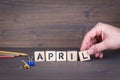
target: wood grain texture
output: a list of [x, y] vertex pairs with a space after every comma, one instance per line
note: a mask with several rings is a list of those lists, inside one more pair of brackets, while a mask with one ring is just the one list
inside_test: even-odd
[[[120, 78], [120, 50], [117, 51], [109, 51], [105, 52], [104, 57], [103, 59], [98, 59], [92, 58], [91, 61], [83, 62], [78, 61], [72, 62], [53, 62], [55, 61], [49, 62], [36, 62], [35, 66], [28, 70], [24, 69], [23, 68], [24, 63], [20, 61], [23, 60], [28, 61], [28, 57], [19, 57], [8, 59], [0, 59], [0, 79], [3, 80], [119, 80]], [[31, 56], [33, 56], [34, 52], [40, 50], [40, 49], [41, 48], [0, 48], [2, 50], [13, 51], [18, 52], [22, 52], [27, 53]], [[48, 50], [46, 49], [41, 49], [42, 50]], [[77, 50], [75, 49], [70, 49], [72, 50]], [[65, 49], [68, 50], [70, 50], [69, 49]], [[60, 50], [59, 48], [58, 50]], [[79, 51], [79, 48], [78, 49]]]
[[0, 0], [0, 47], [64, 47], [80, 47], [83, 38], [85, 33], [90, 29], [98, 22], [103, 22], [117, 26], [119, 26], [120, 24], [120, 18], [119, 13], [120, 15], [120, 9], [119, 4], [120, 6], [120, 1], [118, 0], [103, 0], [105, 1], [99, 0], [72, 0], [24, 0]]

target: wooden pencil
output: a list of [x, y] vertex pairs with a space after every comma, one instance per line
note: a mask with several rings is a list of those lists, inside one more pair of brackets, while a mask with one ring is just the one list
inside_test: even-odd
[[14, 58], [16, 56], [0, 56], [0, 58]]
[[20, 55], [10, 54], [0, 53], [0, 56], [18, 56]]
[[0, 50], [0, 54], [9, 54], [17, 56], [28, 56], [28, 54], [20, 52], [16, 52], [8, 51], [4, 51]]

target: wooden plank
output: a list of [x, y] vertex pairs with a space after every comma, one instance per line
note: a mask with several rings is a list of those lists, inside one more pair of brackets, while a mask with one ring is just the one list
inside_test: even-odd
[[120, 19], [119, 15], [120, 13], [120, 9], [119, 4], [120, 6], [120, 1], [118, 0], [113, 0], [115, 1], [109, 0], [103, 0], [105, 1], [97, 0], [90, 0], [92, 1], [84, 0], [36, 0], [1, 0], [0, 3], [0, 47], [79, 47], [86, 32], [88, 32], [96, 23], [101, 22], [110, 23], [108, 24], [114, 25], [119, 27], [120, 23]]
[[[36, 65], [28, 70], [23, 69], [22, 66], [25, 64], [21, 62], [21, 58], [22, 59], [26, 61], [29, 59], [26, 57], [19, 57], [12, 59], [0, 59], [0, 79], [3, 80], [27, 80], [47, 80], [119, 80], [120, 78], [120, 50], [114, 51], [109, 50], [105, 52], [104, 57], [105, 58], [98, 60], [100, 59], [92, 59], [92, 61], [82, 62], [48, 62], [36, 62]], [[20, 52], [29, 53], [29, 55], [33, 56], [33, 52], [36, 50], [39, 50], [39, 48], [0, 48], [0, 49], [8, 51], [11, 50], [11, 51]]]

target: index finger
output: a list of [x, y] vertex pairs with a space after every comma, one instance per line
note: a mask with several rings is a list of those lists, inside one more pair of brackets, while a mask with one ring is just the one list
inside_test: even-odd
[[95, 39], [95, 35], [96, 36], [101, 34], [101, 30], [99, 26], [97, 27], [98, 26], [95, 27], [88, 32], [85, 36], [82, 43], [80, 51], [81, 50], [85, 50], [90, 48], [88, 47], [92, 46], [90, 45], [93, 44], [92, 39]]

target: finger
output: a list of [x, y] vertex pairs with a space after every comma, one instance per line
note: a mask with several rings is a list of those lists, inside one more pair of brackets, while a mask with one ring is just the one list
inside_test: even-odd
[[99, 57], [99, 53], [96, 53], [95, 56], [97, 59]]
[[[102, 29], [98, 26], [99, 27], [95, 27], [88, 32], [85, 36], [82, 43], [81, 48], [80, 50], [84, 50], [90, 47], [87, 46], [91, 46], [88, 44], [90, 44], [92, 39], [96, 39], [94, 38], [98, 35], [101, 35], [102, 30], [101, 32]], [[96, 26], [97, 26], [97, 25], [96, 24]]]
[[94, 54], [101, 52], [107, 48], [104, 43], [105, 42], [101, 42], [101, 43], [96, 44], [92, 46], [88, 49], [88, 54], [91, 54], [89, 55]]
[[90, 37], [86, 35], [83, 40], [81, 47], [80, 51], [81, 50], [84, 50], [88, 48], [90, 44]]
[[95, 55], [96, 58], [101, 58], [99, 59], [103, 58], [103, 53], [101, 52], [97, 53]]
[[89, 48], [97, 43], [97, 40], [95, 38], [91, 40], [90, 43]]
[[91, 43], [95, 44], [97, 41], [96, 37], [95, 39], [94, 37], [92, 40], [91, 38]]
[[88, 32], [85, 36], [82, 43], [81, 48], [80, 50], [84, 50], [89, 48], [90, 46], [96, 42], [96, 40], [92, 38], [94, 38], [94, 36], [92, 34], [94, 33]]
[[99, 57], [100, 59], [103, 58], [103, 53], [101, 51]]

